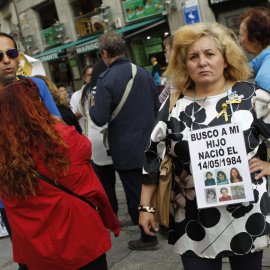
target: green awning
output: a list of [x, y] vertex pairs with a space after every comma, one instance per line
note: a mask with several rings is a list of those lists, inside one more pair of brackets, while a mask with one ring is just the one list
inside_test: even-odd
[[[93, 36], [78, 40], [74, 42], [59, 46], [50, 50], [44, 52], [38, 55], [32, 56], [37, 59], [38, 59], [43, 62], [54, 60], [58, 58], [60, 53], [65, 49], [72, 46], [76, 46], [76, 50], [77, 54], [80, 54], [88, 52], [97, 49], [97, 41], [98, 37], [102, 34], [98, 34], [98, 35]], [[129, 31], [139, 28], [164, 19], [164, 16], [156, 18], [134, 24], [126, 26], [120, 29], [113, 31], [117, 34], [123, 33]]]
[[[117, 34], [123, 33], [129, 31], [145, 26], [158, 21], [164, 19], [164, 16], [160, 17], [145, 21], [135, 24], [129, 25], [120, 29], [113, 31]], [[97, 37], [95, 40], [91, 40], [78, 46], [76, 46], [76, 50], [77, 54], [80, 54], [89, 52], [98, 49], [97, 41]]]
[[54, 60], [58, 58], [58, 54], [63, 52], [63, 50], [69, 47], [78, 45], [79, 44], [92, 40], [96, 39], [100, 36], [99, 35], [95, 35], [90, 37], [78, 40], [74, 42], [69, 43], [52, 49], [44, 52], [38, 55], [32, 56], [35, 58], [43, 62]]
[[160, 17], [152, 19], [145, 21], [135, 24], [129, 25], [120, 29], [116, 30], [115, 33], [118, 34], [133, 30], [137, 28], [139, 28], [143, 26], [145, 26], [152, 23], [162, 19], [164, 19], [163, 15], [162, 17]]

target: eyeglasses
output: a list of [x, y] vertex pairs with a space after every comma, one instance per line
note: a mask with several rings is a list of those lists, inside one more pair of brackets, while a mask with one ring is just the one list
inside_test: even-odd
[[3, 60], [4, 56], [5, 53], [9, 58], [15, 59], [17, 58], [19, 54], [17, 49], [10, 49], [4, 52], [0, 52], [0, 62]]
[[84, 77], [91, 76], [92, 74], [90, 72], [89, 74], [85, 74]]

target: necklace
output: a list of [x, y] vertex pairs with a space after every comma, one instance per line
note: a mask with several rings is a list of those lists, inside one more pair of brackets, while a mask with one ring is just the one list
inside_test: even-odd
[[[232, 114], [233, 121], [236, 125], [236, 121], [235, 119], [233, 110], [230, 98], [229, 97], [229, 91], [228, 86], [226, 81], [225, 80], [225, 84], [227, 95], [229, 102], [230, 107]], [[193, 131], [193, 123], [195, 119], [194, 118], [194, 111], [195, 95], [195, 91], [194, 89], [193, 96], [193, 100], [192, 113], [191, 122], [192, 120], [190, 131]], [[224, 103], [222, 105], [223, 110], [222, 113], [225, 113], [225, 111], [223, 111], [227, 109], [227, 105], [228, 104]], [[226, 113], [227, 115], [227, 110]], [[226, 119], [226, 114], [225, 117]], [[226, 104], [226, 108], [225, 106]], [[205, 102], [205, 99], [204, 100]]]

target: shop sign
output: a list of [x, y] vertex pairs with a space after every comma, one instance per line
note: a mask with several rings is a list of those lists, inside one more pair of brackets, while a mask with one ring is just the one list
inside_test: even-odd
[[153, 15], [164, 12], [166, 9], [165, 5], [163, 0], [127, 0], [123, 2], [127, 23], [128, 22], [133, 21], [139, 19]]
[[[221, 8], [226, 5], [227, 7], [227, 3], [228, 4], [233, 6], [231, 6], [232, 10], [235, 4], [241, 5], [241, 3], [243, 7], [246, 6], [253, 5], [251, 4], [255, 4], [259, 1], [257, 0], [224, 0], [208, 0], [209, 6], [212, 8], [216, 8], [220, 7]], [[262, 0], [259, 2], [269, 2], [266, 0]]]
[[201, 18], [200, 17], [198, 4], [197, 0], [188, 0], [190, 1], [185, 1], [183, 4], [183, 11], [186, 24], [193, 24], [201, 22]]
[[229, 2], [231, 0], [209, 0], [211, 6], [212, 5], [213, 5], [225, 2]]
[[36, 58], [38, 59], [42, 62], [50, 61], [53, 60], [58, 59], [58, 52], [54, 52], [56, 53], [50, 53], [52, 54], [45, 55], [41, 57]]
[[61, 39], [57, 37], [57, 32], [56, 34], [55, 28], [51, 27], [41, 31], [42, 35], [43, 43], [44, 47], [46, 48], [59, 44], [61, 44]]
[[50, 61], [55, 60], [59, 58], [59, 54], [64, 52], [64, 50], [62, 49], [58, 49], [60, 50], [57, 50], [51, 53], [48, 53], [44, 55], [38, 56], [36, 56], [34, 57], [42, 62]]
[[97, 50], [98, 48], [98, 46], [97, 41], [92, 41], [94, 42], [84, 44], [80, 46], [77, 46], [76, 49], [77, 54], [82, 54], [90, 51]]

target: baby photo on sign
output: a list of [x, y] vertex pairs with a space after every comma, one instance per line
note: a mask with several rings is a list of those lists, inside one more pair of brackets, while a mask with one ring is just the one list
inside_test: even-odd
[[229, 181], [227, 177], [227, 171], [224, 167], [223, 169], [219, 169], [215, 171], [216, 173], [217, 185], [222, 185], [229, 184]]
[[232, 200], [232, 198], [229, 193], [230, 192], [227, 187], [223, 187], [221, 188], [220, 189], [220, 194], [218, 194], [222, 196], [219, 197], [219, 202], [223, 202]]
[[205, 180], [204, 179], [205, 185], [205, 186], [209, 186], [216, 185], [216, 181], [215, 181], [213, 172], [211, 171], [205, 171], [204, 173], [203, 171], [203, 176]]
[[217, 203], [216, 189], [214, 188], [210, 188], [212, 189], [205, 189], [205, 199], [207, 204], [216, 203]]
[[231, 186], [232, 199], [233, 198], [235, 200], [241, 199], [245, 199], [246, 198], [245, 194], [244, 187], [243, 185], [234, 185], [236, 186]]

